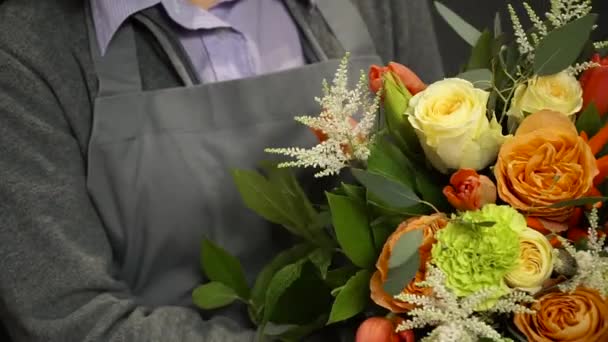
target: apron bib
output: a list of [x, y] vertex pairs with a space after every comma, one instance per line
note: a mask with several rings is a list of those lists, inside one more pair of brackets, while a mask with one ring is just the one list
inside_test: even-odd
[[[138, 19], [150, 29], [165, 50], [178, 74], [183, 78], [184, 87], [147, 91], [142, 89], [132, 27], [127, 23], [117, 33], [104, 56], [100, 55], [95, 38], [91, 45], [99, 81], [99, 92], [94, 103], [93, 128], [88, 151], [88, 190], [104, 224], [113, 248], [120, 278], [128, 284], [139, 304], [148, 306], [171, 305], [192, 306], [191, 290], [204, 281], [199, 265], [199, 252], [202, 239], [206, 237], [225, 248], [242, 262], [250, 282], [281, 246], [276, 237], [276, 228], [244, 207], [230, 174], [232, 168], [255, 168], [260, 161], [270, 157], [263, 152], [266, 147], [310, 146], [316, 143], [310, 131], [293, 120], [293, 115], [318, 113], [320, 109], [314, 98], [321, 95], [321, 83], [324, 78], [330, 80], [338, 67], [339, 60], [324, 60], [299, 68], [257, 77], [209, 84], [197, 85], [188, 76], [186, 67], [160, 30], [150, 21], [138, 15]], [[346, 51], [351, 51], [350, 79], [354, 82], [358, 81], [360, 68], [366, 70], [372, 63], [380, 63], [366, 28], [353, 5], [347, 0], [326, 0], [317, 2], [327, 22]], [[89, 32], [94, 36], [94, 32], [89, 24]]]

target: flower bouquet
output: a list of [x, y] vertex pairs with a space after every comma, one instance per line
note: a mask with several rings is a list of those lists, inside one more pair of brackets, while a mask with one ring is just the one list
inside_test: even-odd
[[[264, 171], [234, 170], [233, 176], [246, 205], [267, 220], [282, 225], [297, 238], [298, 244], [278, 255], [261, 273], [250, 289], [237, 259], [209, 241], [203, 242], [202, 266], [211, 282], [200, 286], [193, 293], [194, 302], [203, 309], [214, 309], [238, 300], [247, 304], [252, 321], [259, 326], [259, 339], [298, 340], [328, 325], [342, 325], [345, 321], [360, 322], [356, 341], [608, 341], [608, 255], [604, 246], [606, 213], [601, 204], [606, 200], [608, 167], [608, 126], [604, 126], [608, 105], [608, 61], [599, 57], [608, 43], [588, 40], [597, 19], [588, 0], [551, 0], [551, 10], [542, 17], [522, 3], [533, 26], [525, 30], [513, 7], [509, 6], [515, 40], [510, 42], [497, 16], [494, 30], [479, 32], [441, 4], [435, 3], [440, 13], [473, 47], [471, 57], [459, 75], [426, 86], [411, 69], [397, 63], [371, 67], [352, 88], [348, 78], [348, 56], [343, 60], [331, 84], [324, 84], [320, 115], [296, 117], [319, 138], [319, 144], [308, 149], [271, 147], [266, 152], [291, 157], [290, 161], [262, 166]], [[326, 203], [312, 203], [289, 169], [295, 167], [317, 168], [316, 177], [336, 177], [341, 183], [325, 192]]]

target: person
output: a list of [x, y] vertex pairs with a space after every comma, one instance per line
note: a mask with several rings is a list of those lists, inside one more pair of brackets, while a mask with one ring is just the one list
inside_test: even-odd
[[205, 236], [237, 256], [242, 262], [250, 280], [280, 248], [272, 226], [243, 207], [230, 176], [231, 168], [252, 168], [264, 157], [264, 147], [311, 144], [311, 134], [292, 120], [295, 114], [320, 112], [313, 98], [320, 94], [322, 78], [331, 79], [340, 59], [349, 51], [352, 75], [356, 81], [360, 69], [394, 60], [408, 65], [429, 82], [443, 75], [427, 0], [214, 0], [4, 0], [0, 5], [0, 316], [13, 341], [126, 341], [133, 342], [248, 341], [254, 337], [242, 308], [232, 307], [222, 311], [201, 313], [192, 307], [191, 290], [204, 281], [198, 264], [200, 244]]

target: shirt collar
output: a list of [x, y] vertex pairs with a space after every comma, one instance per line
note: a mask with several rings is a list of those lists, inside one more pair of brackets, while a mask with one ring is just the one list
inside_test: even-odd
[[[123, 0], [90, 0], [94, 25], [100, 50], [104, 54], [113, 36], [125, 20], [132, 15], [138, 12], [161, 3], [163, 4], [170, 14], [175, 19], [174, 14], [176, 13], [176, 9], [191, 6], [196, 10], [201, 10], [187, 0], [131, 0], [127, 1]], [[313, 7], [317, 0], [303, 0]], [[237, 0], [219, 0], [219, 3], [226, 2], [239, 1]], [[201, 23], [200, 27], [187, 27], [191, 29], [206, 28]]]

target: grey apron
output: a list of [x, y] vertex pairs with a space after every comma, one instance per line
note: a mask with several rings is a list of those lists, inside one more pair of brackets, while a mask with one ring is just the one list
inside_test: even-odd
[[[310, 146], [316, 142], [309, 130], [293, 121], [293, 115], [305, 113], [314, 114], [321, 110], [313, 99], [321, 94], [322, 78], [331, 79], [338, 66], [339, 60], [324, 60], [296, 69], [240, 80], [198, 85], [188, 76], [187, 69], [158, 27], [141, 15], [138, 19], [153, 33], [166, 52], [185, 87], [148, 91], [142, 89], [132, 25], [126, 23], [119, 31], [102, 58], [95, 42], [91, 46], [99, 82], [99, 92], [94, 103], [93, 129], [89, 144], [87, 187], [108, 232], [118, 267], [118, 277], [127, 283], [139, 304], [148, 306], [173, 305], [191, 306], [191, 290], [204, 281], [199, 266], [199, 250], [203, 237], [209, 238], [239, 258], [251, 281], [261, 268], [277, 251], [278, 242], [273, 240], [273, 227], [244, 207], [230, 176], [232, 168], [255, 168], [260, 161], [269, 158], [264, 152], [265, 147]], [[327, 22], [346, 51], [351, 51], [351, 79], [357, 80], [361, 69], [366, 70], [370, 64], [380, 62], [363, 21], [349, 0], [324, 0], [317, 3]]]

